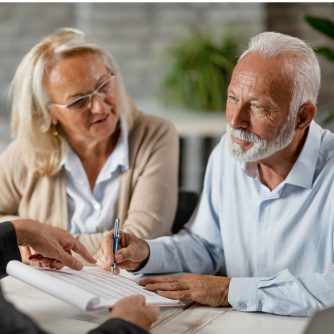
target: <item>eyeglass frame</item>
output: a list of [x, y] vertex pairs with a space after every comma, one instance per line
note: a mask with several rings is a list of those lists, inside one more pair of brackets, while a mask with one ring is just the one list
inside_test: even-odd
[[89, 106], [91, 106], [93, 96], [102, 94], [104, 93], [99, 93], [99, 89], [111, 81], [115, 79], [115, 74], [111, 74], [109, 78], [103, 82], [92, 92], [88, 94], [81, 96], [66, 104], [61, 104], [52, 102], [48, 102], [47, 105], [53, 105], [62, 109], [72, 109], [70, 108], [74, 106], [73, 105], [82, 99], [89, 98]]

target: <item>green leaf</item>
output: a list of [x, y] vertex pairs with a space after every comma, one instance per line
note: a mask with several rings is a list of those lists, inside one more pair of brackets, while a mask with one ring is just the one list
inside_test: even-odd
[[163, 81], [161, 96], [167, 103], [180, 105], [187, 108], [208, 111], [222, 111], [225, 107], [226, 95], [226, 91], [233, 68], [237, 60], [238, 48], [237, 38], [225, 37], [218, 40], [214, 38], [213, 34], [199, 32], [195, 29], [189, 37], [180, 42], [181, 44], [173, 48], [170, 53], [170, 63], [167, 68], [166, 75]]
[[305, 18], [306, 21], [313, 27], [317, 30], [321, 32], [331, 38], [334, 38], [334, 23], [330, 20], [326, 18], [312, 16], [310, 15], [306, 15]]
[[334, 120], [334, 112], [333, 110], [330, 114], [329, 112], [329, 116], [328, 114], [325, 119], [324, 119], [322, 123], [325, 125], [327, 125], [333, 122]]
[[332, 62], [334, 62], [334, 50], [330, 48], [326, 47], [319, 47], [315, 49], [315, 50], [318, 54], [324, 57], [328, 60]]

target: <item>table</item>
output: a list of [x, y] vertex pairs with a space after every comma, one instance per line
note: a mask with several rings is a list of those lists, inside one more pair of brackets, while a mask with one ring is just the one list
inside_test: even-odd
[[[200, 305], [194, 304], [187, 308], [171, 307], [162, 309], [159, 319], [155, 322], [151, 331], [154, 334], [190, 334], [194, 333], [203, 334], [232, 334], [245, 333], [250, 334], [254, 333], [259, 334], [301, 334], [303, 331], [307, 322], [307, 318], [299, 318], [280, 316], [258, 313], [250, 313], [238, 312], [228, 308], [212, 308]], [[84, 312], [49, 295], [11, 277], [7, 277], [1, 280], [1, 286], [8, 300], [15, 304], [17, 308], [25, 313], [35, 320], [41, 327], [51, 333], [68, 334], [76, 334], [85, 333], [108, 319], [108, 311], [88, 312]]]

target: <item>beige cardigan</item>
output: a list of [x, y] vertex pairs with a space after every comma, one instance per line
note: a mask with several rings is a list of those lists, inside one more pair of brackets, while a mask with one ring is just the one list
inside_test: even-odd
[[[170, 122], [159, 117], [144, 114], [135, 110], [129, 126], [129, 169], [120, 176], [120, 186], [116, 214], [121, 220], [121, 230], [149, 239], [170, 233], [171, 227], [175, 214], [177, 201], [179, 142], [175, 128]], [[37, 177], [33, 172], [31, 166], [22, 159], [22, 154], [15, 139], [0, 156], [0, 183], [1, 187], [0, 204], [0, 221], [21, 218], [28, 218], [65, 229], [68, 227], [68, 212], [65, 179], [63, 170], [55, 176]], [[86, 246], [91, 254], [95, 254], [105, 233], [77, 235], [78, 239]]]

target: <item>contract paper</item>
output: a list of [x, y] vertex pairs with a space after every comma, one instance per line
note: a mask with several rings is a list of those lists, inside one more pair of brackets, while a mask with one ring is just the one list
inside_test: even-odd
[[83, 310], [90, 311], [112, 307], [117, 301], [124, 297], [132, 295], [144, 295], [147, 304], [157, 304], [161, 306], [171, 306], [184, 305], [179, 301], [177, 301], [160, 296], [155, 293], [146, 290], [133, 279], [120, 275], [113, 275], [112, 273], [104, 271], [95, 267], [86, 267], [80, 271], [76, 271], [69, 268], [64, 268], [60, 270], [54, 270], [43, 268], [35, 268], [17, 261], [10, 261], [6, 268], [8, 275], [12, 276], [32, 286], [58, 298]]

